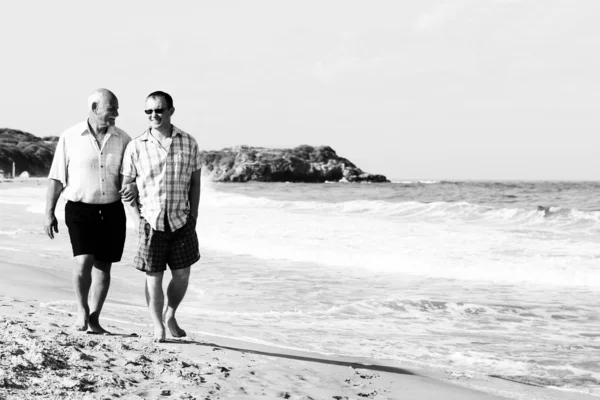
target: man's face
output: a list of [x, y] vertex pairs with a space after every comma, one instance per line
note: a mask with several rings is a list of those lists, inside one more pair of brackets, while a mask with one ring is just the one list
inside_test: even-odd
[[99, 128], [100, 127], [115, 126], [116, 119], [119, 115], [118, 110], [119, 106], [117, 98], [113, 96], [106, 96], [101, 99], [97, 105], [95, 112]]
[[166, 101], [161, 97], [157, 97], [155, 98], [151, 97], [146, 100], [145, 110], [147, 114], [150, 110], [152, 112], [148, 116], [149, 122], [149, 126], [153, 129], [169, 128], [171, 124], [171, 116], [173, 112], [173, 108], [169, 109], [168, 110]]

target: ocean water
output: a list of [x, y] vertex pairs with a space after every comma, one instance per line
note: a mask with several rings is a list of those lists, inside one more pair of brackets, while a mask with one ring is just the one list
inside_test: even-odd
[[[363, 357], [378, 363], [401, 366], [408, 362], [454, 370], [481, 373], [533, 384], [600, 395], [600, 182], [476, 182], [400, 181], [387, 184], [220, 184], [203, 182], [198, 230], [203, 258], [193, 269], [191, 287], [181, 309], [180, 321], [191, 331], [319, 353]], [[4, 226], [0, 230], [0, 251], [27, 251], [22, 243], [37, 243], [36, 252], [42, 259], [68, 257], [69, 250], [64, 228], [61, 254], [49, 244], [37, 225], [44, 207], [44, 187], [14, 188], [0, 187], [0, 203], [14, 211], [3, 215]], [[141, 289], [144, 281], [137, 272], [124, 267], [112, 273], [115, 281], [103, 316], [148, 324]], [[134, 232], [129, 232], [123, 264], [130, 265], [135, 245]], [[72, 299], [67, 297], [53, 306], [72, 307]]]

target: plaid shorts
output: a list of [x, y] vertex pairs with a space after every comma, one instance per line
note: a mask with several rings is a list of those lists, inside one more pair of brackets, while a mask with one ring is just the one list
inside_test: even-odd
[[166, 270], [166, 264], [172, 270], [188, 268], [200, 259], [198, 239], [195, 229], [195, 222], [190, 217], [185, 225], [179, 229], [173, 232], [155, 231], [144, 218], [140, 218], [138, 249], [133, 264], [136, 269], [146, 272], [160, 272]]

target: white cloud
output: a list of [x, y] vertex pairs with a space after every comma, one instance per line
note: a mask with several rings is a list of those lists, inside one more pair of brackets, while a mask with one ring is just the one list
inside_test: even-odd
[[328, 84], [337, 77], [338, 77], [344, 74], [353, 73], [370, 69], [382, 67], [386, 61], [390, 59], [379, 56], [370, 58], [351, 56], [344, 56], [330, 62], [322, 61], [317, 61], [313, 66], [312, 70], [313, 76], [324, 84]]
[[316, 79], [325, 84], [329, 84], [335, 79], [347, 74], [362, 71], [368, 68], [376, 68], [382, 66], [385, 62], [387, 58], [377, 55], [369, 54], [369, 56], [361, 54], [361, 47], [356, 44], [361, 41], [361, 36], [358, 32], [345, 30], [338, 33], [338, 40], [334, 49], [328, 52], [328, 54], [312, 65], [312, 74]]
[[330, 82], [335, 76], [345, 72], [360, 69], [362, 66], [361, 60], [357, 57], [344, 56], [331, 62], [317, 61], [314, 65], [312, 70], [313, 74], [317, 79], [326, 84]]
[[168, 54], [169, 52], [169, 41], [165, 39], [158, 39], [156, 42], [156, 44], [159, 50], [164, 54]]
[[497, 4], [505, 4], [516, 3], [520, 3], [525, 1], [527, 0], [492, 0], [492, 3]]
[[170, 50], [170, 45], [171, 41], [168, 33], [158, 30], [156, 31], [149, 31], [143, 33], [144, 45], [152, 51], [158, 53], [162, 55], [168, 55]]
[[413, 25], [413, 29], [418, 32], [428, 32], [440, 29], [443, 25], [456, 19], [458, 15], [471, 1], [466, 0], [448, 0], [438, 3], [430, 10], [420, 15], [414, 23]]

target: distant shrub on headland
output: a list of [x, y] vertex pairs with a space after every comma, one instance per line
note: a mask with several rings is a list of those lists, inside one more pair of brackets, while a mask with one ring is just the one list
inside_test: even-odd
[[39, 137], [29, 133], [18, 130], [6, 128], [0, 128], [0, 169], [2, 169], [5, 175], [12, 174], [13, 162], [15, 163], [15, 175], [19, 176], [22, 172], [27, 171], [30, 176], [47, 176], [51, 165], [56, 146], [58, 141], [58, 137], [54, 136]]

